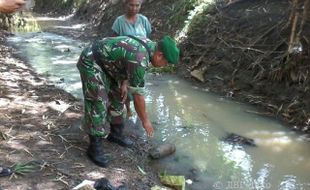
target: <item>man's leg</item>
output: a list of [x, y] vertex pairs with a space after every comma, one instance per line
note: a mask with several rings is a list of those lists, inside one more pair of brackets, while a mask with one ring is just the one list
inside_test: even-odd
[[92, 161], [96, 164], [102, 167], [106, 167], [108, 163], [108, 160], [105, 155], [102, 145], [102, 139], [105, 135], [105, 129], [108, 125], [107, 118], [108, 96], [107, 95], [108, 82], [106, 76], [99, 67], [95, 64], [91, 62], [85, 62], [80, 60], [77, 66], [80, 72], [83, 89], [84, 101], [84, 119], [83, 123], [84, 127], [89, 135], [90, 143], [89, 148], [88, 146], [87, 154]]
[[133, 142], [129, 139], [125, 137], [123, 133], [124, 131], [124, 121], [126, 117], [126, 113], [124, 105], [125, 104], [120, 101], [122, 100], [120, 96], [120, 88], [117, 86], [113, 86], [112, 84], [111, 88], [111, 92], [109, 94], [109, 100], [111, 100], [111, 104], [109, 108], [109, 113], [110, 121], [111, 131], [107, 138], [110, 142], [113, 142], [119, 144], [120, 146], [127, 147], [131, 147], [133, 146]]
[[131, 117], [132, 115], [132, 111], [130, 105], [131, 102], [133, 98], [131, 93], [129, 92], [128, 92], [126, 101], [125, 102], [127, 113], [127, 118]]
[[132, 116], [132, 112], [130, 106], [130, 100], [127, 98], [125, 102], [127, 113], [127, 118], [131, 117]]

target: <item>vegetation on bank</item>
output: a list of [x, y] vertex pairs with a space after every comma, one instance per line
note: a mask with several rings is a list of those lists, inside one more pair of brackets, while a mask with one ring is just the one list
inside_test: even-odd
[[295, 1], [292, 7], [288, 1], [278, 1], [274, 2], [264, 1], [251, 1], [239, 0], [226, 4], [217, 3], [214, 9], [209, 9], [196, 20], [187, 34], [187, 38], [181, 45], [184, 53], [182, 70], [186, 70], [187, 74], [206, 84], [214, 87], [213, 89], [220, 92], [229, 94], [260, 106], [266, 110], [257, 114], [276, 116], [291, 124], [298, 131], [310, 132], [310, 101], [309, 91], [310, 81], [309, 54], [310, 56], [308, 37], [310, 27], [309, 16], [309, 1]]
[[35, 0], [35, 6], [33, 10], [34, 11], [38, 13], [49, 14], [53, 14], [53, 15], [57, 14], [66, 15], [72, 13], [83, 4], [86, 4], [90, 1], [88, 0], [55, 0], [51, 1], [41, 0]]

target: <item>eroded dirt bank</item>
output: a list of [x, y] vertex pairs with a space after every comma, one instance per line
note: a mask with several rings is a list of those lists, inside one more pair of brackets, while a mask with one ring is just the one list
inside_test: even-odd
[[[294, 13], [291, 1], [280, 0], [274, 1], [250, 1], [243, 0], [239, 1], [232, 1], [233, 3], [208, 12], [204, 17], [205, 21], [198, 22], [199, 26], [191, 30], [189, 34], [189, 38], [182, 43], [182, 47], [184, 54], [183, 61], [178, 71], [184, 76], [192, 80], [193, 78], [201, 82], [204, 87], [209, 87], [211, 91], [219, 93], [235, 99], [251, 103], [259, 107], [261, 111], [257, 112], [257, 114], [265, 115], [280, 119], [286, 123], [293, 130], [309, 134], [310, 132], [310, 98], [309, 93], [310, 79], [309, 75], [310, 71], [309, 34], [310, 30], [309, 19], [309, 5], [307, 4], [301, 9]], [[295, 44], [293, 49], [290, 49], [290, 42], [292, 35], [298, 30], [299, 38]], [[305, 16], [296, 17], [295, 22], [301, 22], [301, 26], [292, 31], [292, 18], [296, 14]], [[303, 7], [301, 2], [296, 6]]]

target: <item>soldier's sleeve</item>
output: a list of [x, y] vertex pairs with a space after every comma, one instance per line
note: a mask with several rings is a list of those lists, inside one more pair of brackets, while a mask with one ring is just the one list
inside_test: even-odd
[[142, 66], [136, 63], [132, 62], [127, 62], [127, 71], [129, 83], [129, 91], [133, 94], [137, 94], [144, 95], [145, 93], [145, 68]]

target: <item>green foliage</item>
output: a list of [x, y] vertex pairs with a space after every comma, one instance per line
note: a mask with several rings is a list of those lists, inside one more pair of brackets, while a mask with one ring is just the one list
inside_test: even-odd
[[12, 32], [37, 32], [41, 31], [41, 29], [39, 25], [35, 19], [29, 19], [26, 21], [21, 14], [15, 14], [13, 17], [12, 25], [11, 25], [9, 30]]
[[209, 12], [214, 10], [215, 8], [214, 4], [209, 4], [205, 6], [203, 6], [201, 7], [202, 11], [201, 9], [198, 14], [194, 15], [189, 25], [188, 32], [194, 34], [199, 33], [206, 28], [204, 27], [208, 22], [210, 18], [208, 14]]
[[28, 173], [32, 173], [38, 171], [40, 171], [41, 170], [43, 166], [40, 162], [34, 161], [29, 161], [31, 162], [21, 163], [16, 163], [12, 168], [14, 174], [23, 175], [27, 174]]
[[1, 131], [0, 132], [0, 140], [5, 140], [9, 138], [7, 134]]
[[[181, 28], [177, 33], [175, 38], [179, 41], [183, 39], [187, 36], [189, 32], [193, 32], [192, 36], [193, 35], [197, 34], [203, 30], [204, 30], [205, 26], [209, 19], [208, 13], [215, 8], [215, 3], [214, 1], [206, 0], [192, 0], [188, 1], [183, 1], [182, 0], [183, 4], [179, 6], [184, 7], [178, 11], [170, 20], [174, 22], [176, 17], [180, 20], [176, 20], [178, 27]], [[183, 21], [183, 25], [179, 22]]]
[[185, 177], [183, 176], [175, 176], [164, 174], [166, 175], [161, 175], [159, 176], [160, 178], [161, 183], [165, 185], [173, 188], [174, 189], [180, 189], [185, 190]]
[[[181, 26], [182, 28], [182, 24], [184, 26], [187, 22], [191, 22], [193, 20], [197, 20], [195, 23], [195, 27], [197, 23], [198, 25], [202, 20], [206, 19], [206, 13], [211, 9], [215, 7], [206, 0], [180, 0], [176, 2], [176, 3], [169, 7], [167, 7], [168, 11], [175, 13], [170, 17], [170, 18], [167, 23], [167, 24]], [[199, 12], [198, 16], [194, 13]], [[199, 9], [203, 9], [204, 10], [199, 10]]]
[[154, 67], [153, 66], [149, 67], [147, 72], [152, 73], [174, 73], [176, 69], [177, 68], [173, 65], [168, 65], [168, 66], [160, 68]]
[[61, 9], [65, 9], [67, 10], [71, 9], [74, 5], [74, 0], [54, 0], [53, 2], [52, 0], [52, 5], [53, 7], [57, 7]]
[[183, 22], [185, 21], [188, 15], [188, 12], [193, 9], [194, 9], [195, 3], [198, 1], [196, 0], [180, 0], [176, 2], [176, 3], [169, 7], [167, 7], [168, 11], [175, 13], [168, 19], [167, 24], [177, 26], [183, 27], [181, 26], [186, 24]]
[[67, 12], [65, 13], [72, 11], [76, 8], [83, 4], [88, 2], [88, 0], [56, 0], [50, 1], [40, 0], [36, 0], [35, 6], [34, 9], [35, 11], [40, 13], [43, 12], [58, 12], [62, 13]]
[[79, 7], [84, 4], [87, 3], [89, 3], [89, 0], [74, 0], [74, 6], [75, 8]]
[[147, 174], [141, 167], [137, 165], [138, 170], [139, 170], [142, 175], [146, 175]]
[[11, 31], [12, 32], [32, 32], [36, 31], [36, 32], [41, 30], [38, 24], [34, 19], [26, 21], [23, 16], [22, 13], [15, 13], [17, 14], [8, 15], [4, 15], [0, 14], [0, 28]]
[[11, 15], [1, 14], [0, 12], [0, 27], [1, 29], [5, 29], [5, 30], [9, 28], [12, 24], [12, 20], [13, 16]]

